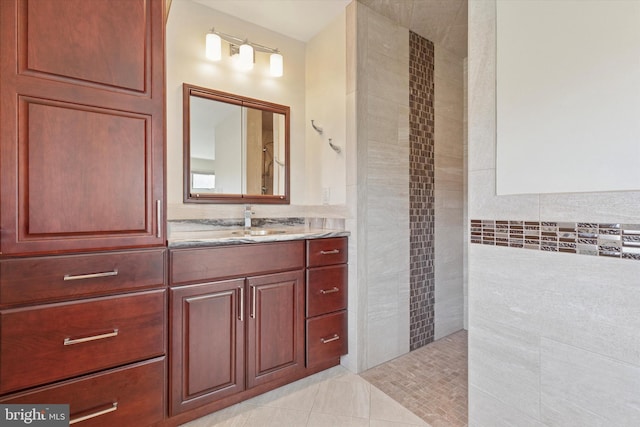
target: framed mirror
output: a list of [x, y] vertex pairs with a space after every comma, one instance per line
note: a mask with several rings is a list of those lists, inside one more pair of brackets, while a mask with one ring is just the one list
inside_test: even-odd
[[198, 203], [258, 203], [289, 204], [289, 163], [290, 107], [196, 86], [183, 83], [184, 201]]

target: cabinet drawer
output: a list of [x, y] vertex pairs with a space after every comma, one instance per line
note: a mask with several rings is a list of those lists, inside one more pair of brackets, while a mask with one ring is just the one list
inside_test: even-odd
[[307, 309], [307, 317], [311, 317], [336, 311], [346, 309], [347, 301], [347, 265], [344, 264], [326, 267], [312, 268], [307, 270], [307, 291], [306, 295]]
[[0, 353], [2, 357], [0, 368], [0, 393], [8, 392], [42, 384], [164, 354], [165, 344], [165, 290], [158, 290], [123, 296], [98, 298], [79, 302], [37, 306], [28, 308], [0, 311]]
[[311, 366], [315, 364], [335, 358], [347, 353], [347, 313], [345, 309], [343, 311], [307, 320], [307, 365]]
[[307, 267], [312, 267], [336, 264], [346, 263], [348, 259], [348, 254], [347, 237], [340, 237], [338, 238], [314, 239], [307, 241]]
[[159, 250], [129, 251], [94, 254], [7, 259], [0, 261], [0, 306], [6, 307], [14, 305], [65, 300], [163, 286], [165, 282], [165, 249]]
[[184, 249], [171, 250], [171, 285], [191, 283], [208, 280], [238, 277], [304, 268], [304, 244], [301, 240], [275, 243], [233, 245], [208, 248]]
[[38, 389], [30, 392], [13, 395], [0, 400], [4, 404], [69, 404], [71, 423], [81, 417], [90, 417], [78, 425], [95, 427], [130, 426], [148, 426], [162, 421], [164, 414], [164, 357], [124, 367]]

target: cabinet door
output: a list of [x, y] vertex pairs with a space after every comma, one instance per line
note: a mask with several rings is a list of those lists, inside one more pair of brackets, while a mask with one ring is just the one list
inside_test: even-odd
[[280, 378], [295, 374], [300, 369], [304, 369], [304, 275], [302, 270], [256, 277], [247, 279], [249, 292], [248, 299], [249, 310], [247, 347], [247, 387], [253, 387]]
[[180, 413], [244, 390], [244, 303], [244, 278], [182, 287], [171, 290], [171, 398], [172, 414]]
[[2, 0], [0, 4], [0, 49], [2, 56], [0, 67], [0, 189], [0, 253], [15, 255], [164, 245], [163, 208], [164, 202], [164, 53], [163, 0], [133, 0], [112, 2], [95, 0]]

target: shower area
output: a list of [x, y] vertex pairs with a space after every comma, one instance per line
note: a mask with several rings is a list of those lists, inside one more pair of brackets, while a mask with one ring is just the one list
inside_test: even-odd
[[357, 307], [353, 324], [358, 325], [358, 345], [352, 346], [346, 364], [361, 372], [465, 328], [466, 289], [464, 282], [466, 236], [465, 111], [466, 1], [453, 1], [447, 5], [451, 19], [464, 23], [464, 47], [456, 50], [447, 43], [446, 31], [427, 36], [418, 28], [430, 28], [429, 19], [444, 19], [442, 14], [421, 21], [414, 32], [411, 16], [431, 16], [421, 2], [397, 2], [396, 7], [385, 7], [382, 1], [361, 0], [347, 7], [347, 81], [353, 78], [354, 85], [347, 84], [348, 111], [352, 111], [358, 150], [351, 156], [352, 166], [357, 172], [353, 188], [359, 197], [349, 199], [350, 207], [356, 214], [353, 223], [347, 224], [357, 245], [351, 282], [358, 284], [349, 306]]

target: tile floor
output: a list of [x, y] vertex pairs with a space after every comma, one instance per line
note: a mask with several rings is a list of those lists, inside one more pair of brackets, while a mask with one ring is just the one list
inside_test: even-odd
[[467, 331], [462, 330], [360, 374], [363, 378], [420, 417], [433, 427], [463, 427], [468, 424], [467, 407]]
[[339, 366], [306, 378], [188, 423], [183, 427], [361, 427], [466, 426], [466, 332], [462, 331], [365, 372], [360, 377]]

